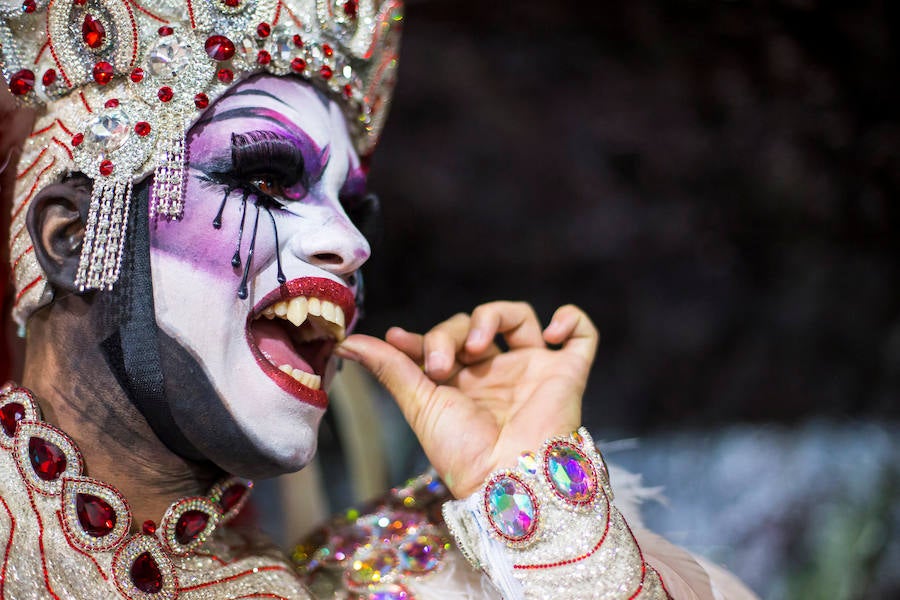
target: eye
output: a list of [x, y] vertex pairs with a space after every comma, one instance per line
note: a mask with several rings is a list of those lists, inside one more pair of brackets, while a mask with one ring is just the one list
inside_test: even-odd
[[251, 193], [256, 192], [260, 192], [264, 195], [269, 197], [280, 204], [293, 201], [299, 201], [306, 197], [308, 191], [302, 181], [295, 181], [293, 182], [281, 180], [273, 176], [251, 177], [249, 179], [250, 189]]

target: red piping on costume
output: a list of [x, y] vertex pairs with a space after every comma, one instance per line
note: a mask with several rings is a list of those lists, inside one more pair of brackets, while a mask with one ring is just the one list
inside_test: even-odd
[[82, 100], [83, 104], [89, 113], [93, 113], [93, 111], [86, 99], [83, 92], [80, 91], [79, 94], [81, 100]]
[[192, 0], [186, 0], [190, 20], [192, 29], [196, 29], [196, 25], [193, 8]]
[[15, 221], [18, 216], [31, 199], [36, 190], [36, 189], [39, 184], [40, 180], [47, 171], [55, 165], [56, 158], [54, 157], [52, 162], [45, 167], [38, 175], [28, 195], [16, 209], [11, 217], [11, 221]]
[[5, 593], [4, 588], [6, 580], [6, 572], [10, 551], [12, 546], [16, 523], [12, 513], [5, 500], [0, 495], [0, 501], [8, 514], [10, 519], [10, 528], [9, 537], [4, 554], [4, 558], [2, 568], [0, 571], [0, 598], [5, 598]]
[[41, 281], [43, 280], [43, 276], [39, 276], [23, 288], [17, 295], [14, 304], [17, 304], [26, 293], [35, 286]]
[[[46, 588], [55, 600], [61, 600], [57, 594], [53, 590], [49, 578], [49, 572], [46, 563], [46, 559], [43, 541], [44, 530], [42, 521], [38, 510], [34, 502], [33, 495], [31, 489], [27, 489], [29, 500], [37, 520], [39, 528], [39, 548], [41, 556], [41, 561], [44, 580]], [[25, 475], [20, 471], [20, 473], [24, 479]]]
[[[70, 541], [68, 535], [64, 535], [69, 546], [77, 552], [89, 558], [94, 564], [101, 576], [106, 581], [108, 581], [108, 577], [94, 557], [75, 545]], [[56, 512], [61, 529], [65, 532], [65, 528], [61, 511]]]
[[56, 136], [52, 137], [52, 141], [62, 148], [69, 156], [70, 160], [74, 160], [74, 158], [71, 150], [66, 146], [64, 142], [60, 141]]
[[261, 592], [259, 593], [255, 593], [237, 598], [234, 600], [243, 600], [253, 598], [268, 598], [278, 600], [290, 600], [282, 596], [271, 593]]
[[281, 12], [283, 4], [282, 0], [279, 0], [278, 4], [277, 4], [273, 19], [272, 25], [273, 27], [277, 25], [280, 19]]
[[49, 44], [49, 40], [44, 43], [44, 44], [39, 51], [39, 52], [36, 58], [35, 57], [34, 64], [37, 65], [40, 61], [41, 57], [46, 49], [48, 48]]
[[261, 567], [252, 569], [217, 580], [182, 588], [179, 589], [179, 593], [192, 591], [209, 587], [225, 583], [250, 575], [260, 572], [275, 571], [291, 572], [286, 566], [276, 565], [275, 566]]
[[[47, 147], [45, 147], [28, 167], [17, 175], [16, 178], [18, 180], [24, 177], [27, 173], [31, 171], [45, 154], [47, 150]], [[38, 134], [43, 133], [53, 127], [52, 123], [48, 128], [35, 133]]]
[[49, 16], [52, 11], [52, 8], [55, 0], [50, 0], [47, 9], [47, 24], [46, 28], [47, 34], [47, 43], [49, 47], [55, 63], [67, 86], [71, 88], [72, 84], [55, 51], [52, 38], [50, 34], [49, 20]]
[[288, 6], [284, 6], [284, 9], [289, 15], [297, 26], [301, 28], [304, 27], [302, 23], [294, 13]]
[[12, 265], [12, 272], [14, 273], [20, 262], [24, 257], [25, 255], [34, 250], [34, 245], [32, 244], [21, 253], [14, 261]]

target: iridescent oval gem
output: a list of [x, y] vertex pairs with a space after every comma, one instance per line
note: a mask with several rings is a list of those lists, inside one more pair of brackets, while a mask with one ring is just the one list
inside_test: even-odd
[[127, 114], [122, 109], [114, 109], [97, 116], [85, 128], [83, 141], [84, 147], [99, 154], [109, 153], [121, 147], [130, 135], [133, 126]]
[[535, 452], [527, 451], [521, 454], [518, 459], [519, 466], [528, 473], [532, 474], [536, 474], [538, 466], [537, 459], [534, 453]]
[[183, 44], [174, 35], [162, 39], [148, 54], [147, 70], [154, 76], [163, 80], [169, 80], [175, 78], [189, 65], [192, 55], [191, 48]]
[[384, 587], [373, 589], [365, 596], [360, 596], [360, 598], [364, 598], [367, 600], [408, 600], [412, 597], [408, 591], [401, 585], [392, 584]]
[[492, 526], [498, 534], [509, 541], [517, 542], [527, 540], [534, 532], [537, 525], [537, 508], [535, 499], [530, 489], [519, 479], [511, 475], [501, 475], [490, 482], [485, 491], [485, 507], [488, 518]]
[[545, 459], [548, 478], [558, 496], [567, 501], [577, 504], [586, 504], [593, 500], [597, 491], [597, 480], [595, 472], [587, 456], [575, 447], [566, 443], [555, 443], [548, 448]]

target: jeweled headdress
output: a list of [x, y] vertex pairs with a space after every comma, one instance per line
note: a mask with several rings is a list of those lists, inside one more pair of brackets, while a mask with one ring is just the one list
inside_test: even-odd
[[81, 290], [110, 289], [119, 277], [132, 184], [152, 172], [151, 213], [159, 218], [179, 219], [184, 209], [185, 133], [198, 116], [236, 81], [260, 73], [301, 76], [340, 101], [360, 155], [371, 153], [381, 129], [395, 80], [402, 8], [399, 0], [21, 0], [0, 0], [0, 50], [3, 72], [12, 94], [42, 110], [36, 125], [22, 152], [12, 211], [10, 252], [16, 295], [13, 316], [20, 323], [49, 300], [44, 275], [36, 259], [24, 219], [30, 202], [39, 189], [67, 172], [80, 171], [95, 180], [76, 283]]

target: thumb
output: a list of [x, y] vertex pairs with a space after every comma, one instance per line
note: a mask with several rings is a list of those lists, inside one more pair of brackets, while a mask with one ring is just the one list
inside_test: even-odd
[[390, 344], [375, 337], [359, 334], [354, 334], [345, 339], [335, 350], [336, 354], [343, 358], [357, 362], [373, 374], [378, 381], [393, 395], [408, 422], [412, 424], [416, 422], [422, 406], [433, 393], [436, 386], [407, 355]]

